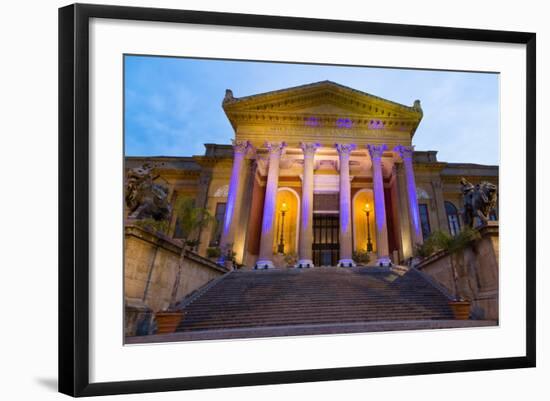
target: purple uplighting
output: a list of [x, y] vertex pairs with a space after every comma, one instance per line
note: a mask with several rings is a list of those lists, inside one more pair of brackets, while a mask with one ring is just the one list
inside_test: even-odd
[[382, 121], [378, 120], [370, 120], [368, 124], [368, 128], [371, 129], [375, 130], [382, 129], [384, 128], [384, 124]]
[[407, 178], [407, 184], [409, 195], [409, 207], [410, 207], [413, 226], [417, 238], [421, 238], [421, 230], [419, 218], [419, 211], [417, 199], [416, 194], [416, 188], [413, 168], [411, 158], [404, 158], [405, 165]]
[[342, 128], [351, 128], [353, 124], [350, 118], [338, 118], [336, 122], [337, 127]]
[[341, 208], [342, 217], [341, 220], [342, 227], [341, 227], [343, 232], [348, 232], [348, 225], [351, 219], [350, 218], [350, 209], [349, 202], [347, 205], [343, 205]]
[[320, 120], [320, 118], [316, 117], [307, 117], [305, 121], [305, 125], [308, 126], [313, 127], [317, 127], [321, 125]]

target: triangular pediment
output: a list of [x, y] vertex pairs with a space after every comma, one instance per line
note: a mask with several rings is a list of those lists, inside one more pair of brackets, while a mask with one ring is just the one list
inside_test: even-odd
[[316, 83], [243, 97], [235, 98], [231, 90], [227, 90], [222, 106], [235, 131], [250, 136], [252, 132], [297, 132], [304, 129], [315, 129], [317, 135], [333, 135], [330, 130], [352, 130], [356, 132], [376, 132], [378, 138], [383, 131], [407, 133], [412, 137], [422, 118], [423, 113], [418, 100], [411, 106], [407, 106], [329, 81], [323, 81]]
[[311, 84], [239, 98], [234, 98], [232, 92], [228, 91], [223, 103], [223, 107], [227, 114], [252, 112], [257, 113], [277, 113], [298, 115], [300, 114], [358, 116], [413, 119], [421, 117], [421, 108], [415, 106], [411, 107], [394, 102], [329, 81], [323, 81]]

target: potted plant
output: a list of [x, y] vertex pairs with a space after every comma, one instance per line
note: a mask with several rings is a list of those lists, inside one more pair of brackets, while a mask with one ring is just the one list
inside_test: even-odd
[[288, 253], [284, 254], [284, 263], [285, 263], [287, 267], [293, 267], [297, 264], [298, 260], [298, 255], [295, 253]]
[[471, 302], [467, 300], [458, 298], [453, 300], [449, 301], [449, 306], [450, 306], [454, 316], [458, 320], [469, 320]]
[[358, 265], [365, 266], [369, 263], [370, 259], [370, 257], [369, 252], [365, 251], [354, 251], [353, 254], [353, 259]]
[[176, 330], [183, 318], [184, 314], [182, 311], [176, 311], [168, 309], [169, 310], [161, 311], [155, 313], [155, 319], [157, 327], [156, 334], [165, 334], [172, 333]]

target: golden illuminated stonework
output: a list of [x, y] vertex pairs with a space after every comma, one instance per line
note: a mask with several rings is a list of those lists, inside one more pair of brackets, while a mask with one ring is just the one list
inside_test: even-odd
[[[221, 255], [214, 260], [225, 267], [229, 255], [233, 255], [236, 263], [246, 268], [307, 267], [330, 265], [355, 266], [359, 260], [369, 260], [369, 264], [384, 265], [407, 262], [426, 235], [436, 230], [453, 233], [463, 225], [459, 211], [461, 206], [460, 176], [474, 183], [486, 180], [498, 184], [498, 167], [439, 162], [434, 151], [420, 151], [413, 148], [412, 139], [424, 115], [419, 100], [407, 106], [329, 81], [321, 82], [238, 98], [228, 89], [221, 105], [234, 131], [233, 145], [206, 144], [206, 154], [201, 156], [160, 158], [127, 157], [128, 168], [147, 161], [157, 162], [160, 179], [167, 185], [171, 202], [180, 197], [191, 197], [214, 216], [214, 221], [198, 232], [198, 253], [204, 256], [213, 253], [212, 249], [220, 249]], [[178, 223], [174, 218], [170, 222], [170, 234], [177, 237]], [[369, 204], [368, 216], [364, 208]]]

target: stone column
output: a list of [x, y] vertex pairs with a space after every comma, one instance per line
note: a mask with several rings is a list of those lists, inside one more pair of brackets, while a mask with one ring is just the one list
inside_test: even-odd
[[398, 145], [394, 150], [398, 152], [402, 158], [405, 169], [406, 184], [407, 190], [407, 197], [409, 214], [409, 218], [411, 225], [411, 239], [413, 247], [417, 244], [421, 244], [423, 241], [417, 196], [415, 179], [412, 158], [413, 160], [414, 147]]
[[352, 258], [352, 236], [351, 213], [351, 190], [349, 170], [350, 152], [356, 148], [356, 144], [334, 144], [339, 154], [339, 162], [340, 178], [339, 176], [340, 196], [339, 214], [340, 220], [340, 230], [339, 234], [340, 252], [338, 266], [345, 267], [353, 267], [355, 264]]
[[273, 268], [274, 266], [272, 261], [273, 253], [274, 229], [274, 225], [276, 209], [276, 200], [278, 187], [279, 171], [279, 167], [280, 159], [286, 146], [285, 142], [277, 143], [271, 143], [267, 142], [265, 145], [269, 153], [269, 159], [268, 172], [265, 196], [263, 213], [260, 248], [259, 257], [254, 268], [259, 269]]
[[373, 181], [373, 186], [375, 210], [377, 249], [377, 264], [386, 266], [390, 264], [391, 260], [389, 256], [388, 238], [384, 190], [382, 167], [381, 159], [384, 151], [387, 150], [387, 146], [384, 144], [380, 145], [366, 145], [372, 161]]
[[320, 145], [319, 143], [302, 143], [300, 144], [304, 157], [302, 187], [300, 223], [299, 242], [299, 260], [296, 267], [313, 267], [312, 254], [313, 232], [313, 192], [314, 156], [317, 149]]
[[247, 141], [239, 141], [233, 140], [234, 158], [231, 176], [229, 185], [228, 194], [220, 242], [220, 247], [222, 254], [217, 263], [224, 265], [226, 261], [228, 252], [232, 252], [235, 233], [235, 228], [237, 223], [235, 220], [235, 209], [238, 202], [239, 204], [242, 196], [242, 186], [240, 182], [241, 171], [244, 163], [244, 159], [247, 152], [250, 147], [250, 143]]

